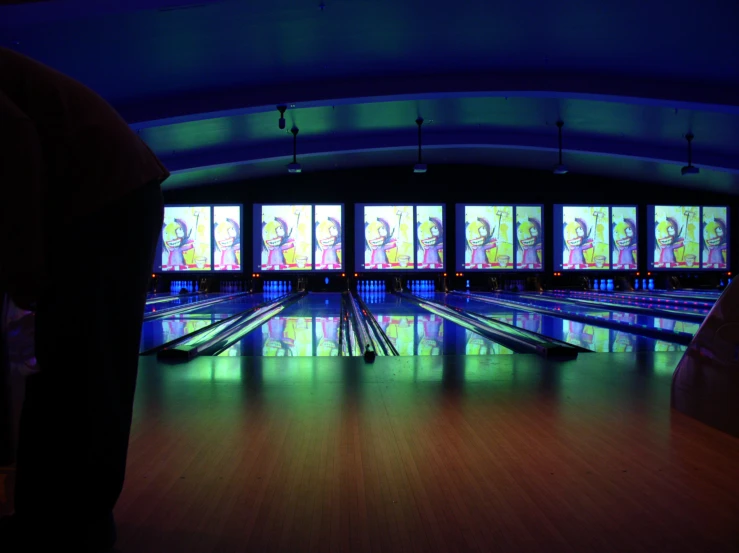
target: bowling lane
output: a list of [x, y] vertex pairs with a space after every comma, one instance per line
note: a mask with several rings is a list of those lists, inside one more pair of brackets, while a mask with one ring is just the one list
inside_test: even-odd
[[[338, 334], [341, 302], [340, 293], [312, 293], [247, 335], [239, 342], [219, 355], [224, 356], [338, 356]], [[377, 292], [369, 294], [360, 294], [370, 311], [401, 356], [460, 354], [465, 355], [513, 354], [513, 351], [456, 324], [448, 321], [392, 294]]]
[[468, 355], [477, 355], [514, 354], [512, 350], [455, 323], [447, 320], [393, 294], [381, 292], [377, 293], [360, 293], [360, 295], [380, 326], [389, 338], [401, 356]]
[[694, 301], [702, 301], [713, 302], [717, 301], [721, 294], [721, 291], [701, 291], [679, 290], [651, 290], [647, 291], [643, 290], [636, 290], [629, 293], [635, 296], [660, 297], [685, 301], [693, 300]]
[[[601, 319], [618, 323], [624, 327], [624, 333], [638, 334], [640, 328], [647, 329], [656, 329], [685, 336], [693, 336], [697, 331], [700, 325], [696, 323], [678, 321], [669, 318], [629, 313], [607, 308], [587, 307], [570, 304], [564, 299], [553, 304], [552, 300], [537, 299], [513, 293], [496, 292], [474, 294], [483, 297], [488, 297], [494, 300], [499, 299], [518, 304], [524, 309], [528, 306], [555, 310], [558, 316], [566, 318], [568, 313], [586, 315], [595, 319]], [[654, 351], [685, 351], [685, 346], [657, 339], [654, 344]], [[630, 350], [617, 350], [621, 351], [632, 351]], [[620, 340], [625, 337], [619, 336]]]
[[201, 329], [214, 323], [251, 308], [267, 300], [263, 294], [258, 293], [236, 296], [233, 300], [221, 302], [183, 313], [174, 314], [153, 320], [144, 322], [140, 345], [140, 353]]
[[555, 291], [538, 292], [525, 292], [521, 296], [549, 298], [559, 300], [575, 300], [593, 302], [598, 302], [612, 306], [619, 305], [648, 309], [653, 308], [684, 313], [689, 313], [705, 317], [712, 307], [714, 302], [699, 302], [691, 301], [687, 302], [677, 301], [672, 299], [647, 296], [635, 297], [625, 293], [607, 293], [576, 291]]
[[341, 310], [341, 293], [310, 293], [246, 335], [218, 356], [312, 356], [325, 357], [338, 355], [340, 318]]
[[178, 307], [188, 305], [192, 305], [204, 301], [213, 299], [221, 296], [225, 296], [225, 294], [209, 293], [211, 294], [198, 294], [177, 296], [175, 295], [167, 297], [158, 298], [154, 301], [147, 301], [144, 312], [147, 314], [167, 309], [174, 307]]
[[[532, 331], [544, 336], [575, 345], [597, 352], [658, 351], [661, 347], [657, 340], [627, 331], [618, 331], [566, 319], [565, 313], [561, 317], [532, 312], [526, 312], [508, 307], [495, 305], [457, 294], [435, 293], [431, 298], [450, 307], [456, 307], [477, 313], [522, 329]], [[579, 310], [578, 313], [606, 315], [595, 310]]]

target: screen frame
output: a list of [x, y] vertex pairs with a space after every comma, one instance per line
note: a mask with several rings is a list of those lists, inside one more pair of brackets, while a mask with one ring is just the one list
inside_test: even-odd
[[[649, 271], [665, 273], [663, 272], [704, 273], [720, 273], [730, 271], [731, 263], [731, 206], [710, 204], [704, 205], [697, 204], [699, 212], [699, 238], [700, 244], [698, 258], [699, 256], [699, 262], [697, 267], [654, 267], [653, 254], [655, 246], [654, 226], [655, 220], [655, 208], [658, 204], [649, 204], [647, 207], [647, 226], [649, 230], [647, 241], [647, 266]], [[705, 208], [726, 208], [726, 217], [727, 237], [728, 241], [726, 253], [726, 268], [703, 268], [703, 213]], [[673, 205], [665, 205], [665, 207], [676, 207]]]
[[[409, 202], [398, 202], [398, 205], [406, 205], [411, 207], [413, 211], [413, 268], [385, 269], [364, 269], [364, 261], [365, 243], [364, 239], [365, 233], [361, 231], [359, 225], [363, 225], [365, 207], [384, 207], [394, 205], [388, 202], [372, 202], [370, 203], [354, 203], [354, 209], [354, 230], [355, 234], [354, 249], [355, 272], [360, 273], [389, 275], [394, 274], [417, 273], [445, 273], [447, 264], [448, 240], [449, 235], [446, 205], [444, 202], [425, 202], [421, 203]], [[442, 268], [427, 268], [421, 269], [417, 268], [418, 262], [418, 238], [416, 230], [417, 224], [417, 207], [436, 207], [441, 206], [442, 212], [442, 221], [444, 228], [444, 246], [442, 250]]]
[[[252, 227], [253, 234], [252, 239], [252, 265], [254, 273], [269, 275], [278, 274], [282, 275], [297, 274], [301, 275], [331, 273], [346, 273], [346, 222], [345, 203], [338, 202], [304, 203], [271, 203], [257, 203], [253, 204], [252, 212], [253, 216]], [[311, 212], [311, 269], [275, 270], [266, 270], [261, 267], [261, 226], [258, 230], [256, 224], [261, 224], [263, 207], [281, 207], [291, 205], [305, 205], [310, 206]], [[315, 218], [316, 208], [324, 206], [339, 206], [341, 211], [341, 242], [342, 246], [341, 267], [337, 269], [315, 269], [316, 252], [315, 235]]]
[[[563, 248], [563, 238], [560, 228], [556, 233], [554, 226], [552, 227], [553, 233], [552, 239], [553, 253], [553, 263], [554, 271], [570, 274], [601, 274], [614, 272], [619, 273], [637, 272], [640, 271], [640, 255], [639, 250], [640, 246], [639, 205], [633, 204], [611, 204], [603, 202], [601, 205], [608, 208], [608, 218], [609, 246], [608, 255], [609, 267], [602, 269], [566, 269], [561, 261], [556, 258], [557, 252], [562, 252]], [[637, 257], [635, 269], [613, 269], [612, 225], [613, 213], [613, 208], [632, 208], [635, 212], [637, 232]], [[589, 207], [595, 207], [594, 203], [580, 204], [566, 203], [568, 204], [553, 204], [552, 220], [556, 221], [561, 218], [564, 207], [572, 207], [576, 208]], [[560, 214], [559, 218], [556, 216]]]
[[[158, 240], [155, 253], [154, 267], [152, 267], [152, 273], [156, 275], [196, 275], [201, 276], [211, 274], [229, 274], [231, 275], [244, 273], [244, 251], [243, 247], [244, 243], [244, 204], [238, 203], [216, 203], [195, 202], [191, 203], [170, 203], [164, 204], [164, 213], [167, 208], [186, 208], [199, 207], [208, 208], [210, 212], [211, 236], [209, 252], [210, 269], [196, 269], [184, 271], [168, 271], [162, 270], [161, 257], [163, 252], [161, 229], [158, 234]], [[241, 262], [239, 270], [214, 270], [214, 230], [213, 226], [214, 222], [214, 207], [239, 207], [241, 234], [240, 238], [242, 247], [241, 254]]]
[[[544, 204], [534, 203], [488, 202], [484, 203], [467, 203], [455, 203], [455, 268], [457, 272], [472, 273], [488, 273], [503, 274], [526, 273], [541, 273], [545, 272], [546, 248], [546, 217]], [[464, 228], [464, 213], [465, 207], [491, 207], [496, 205], [512, 207], [512, 218], [514, 222], [514, 241], [516, 232], [515, 223], [518, 208], [539, 207], [541, 214], [540, 224], [542, 229], [541, 252], [541, 267], [532, 269], [516, 268], [516, 251], [514, 247], [513, 256], [513, 265], [512, 269], [494, 268], [465, 268], [465, 246], [466, 234]]]

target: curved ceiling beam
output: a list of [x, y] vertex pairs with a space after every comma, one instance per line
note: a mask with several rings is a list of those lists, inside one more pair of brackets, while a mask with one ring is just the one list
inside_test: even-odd
[[610, 76], [550, 74], [497, 74], [485, 75], [475, 74], [425, 75], [403, 77], [367, 78], [301, 83], [287, 83], [283, 85], [206, 91], [144, 101], [135, 104], [115, 106], [124, 118], [136, 129], [212, 118], [263, 112], [275, 109], [276, 105], [283, 104], [296, 108], [402, 100], [418, 100], [443, 98], [521, 96], [547, 98], [580, 99], [649, 105], [682, 109], [739, 114], [739, 86], [722, 86], [692, 81], [670, 81]]
[[[289, 139], [237, 148], [221, 149], [179, 156], [161, 157], [162, 161], [173, 173], [236, 165], [256, 163], [278, 159], [288, 160], [291, 155]], [[523, 134], [459, 133], [450, 132], [430, 134], [424, 137], [424, 150], [448, 148], [488, 148], [521, 149], [552, 152], [552, 166], [556, 161], [556, 139], [552, 136]], [[567, 153], [582, 153], [606, 157], [626, 158], [682, 166], [686, 164], [685, 149], [667, 148], [652, 144], [620, 142], [593, 137], [573, 136], [565, 139], [565, 163]], [[318, 139], [300, 138], [298, 142], [298, 159], [327, 155], [346, 154], [369, 151], [384, 151], [415, 150], [417, 146], [409, 143], [408, 136], [367, 134], [353, 137], [342, 136], [324, 137]], [[705, 152], [701, 152], [695, 161], [696, 166], [721, 172], [739, 173], [739, 159]], [[413, 164], [415, 156], [409, 153], [408, 163]]]

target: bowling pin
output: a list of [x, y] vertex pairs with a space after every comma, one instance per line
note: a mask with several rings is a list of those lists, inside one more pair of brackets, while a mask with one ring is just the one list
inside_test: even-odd
[[654, 279], [649, 279], [648, 289], [651, 291], [653, 291], [655, 288], [654, 283]]

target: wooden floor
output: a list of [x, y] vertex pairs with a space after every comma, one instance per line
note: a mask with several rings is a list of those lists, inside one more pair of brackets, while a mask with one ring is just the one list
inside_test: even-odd
[[122, 553], [171, 552], [483, 552], [739, 552], [739, 441], [669, 409], [670, 377], [680, 353], [581, 355], [577, 361], [556, 364], [526, 355], [456, 358], [379, 358], [373, 367], [356, 360], [299, 358], [283, 359], [204, 358], [183, 366], [157, 365], [153, 359], [142, 358], [127, 481], [116, 511]]

